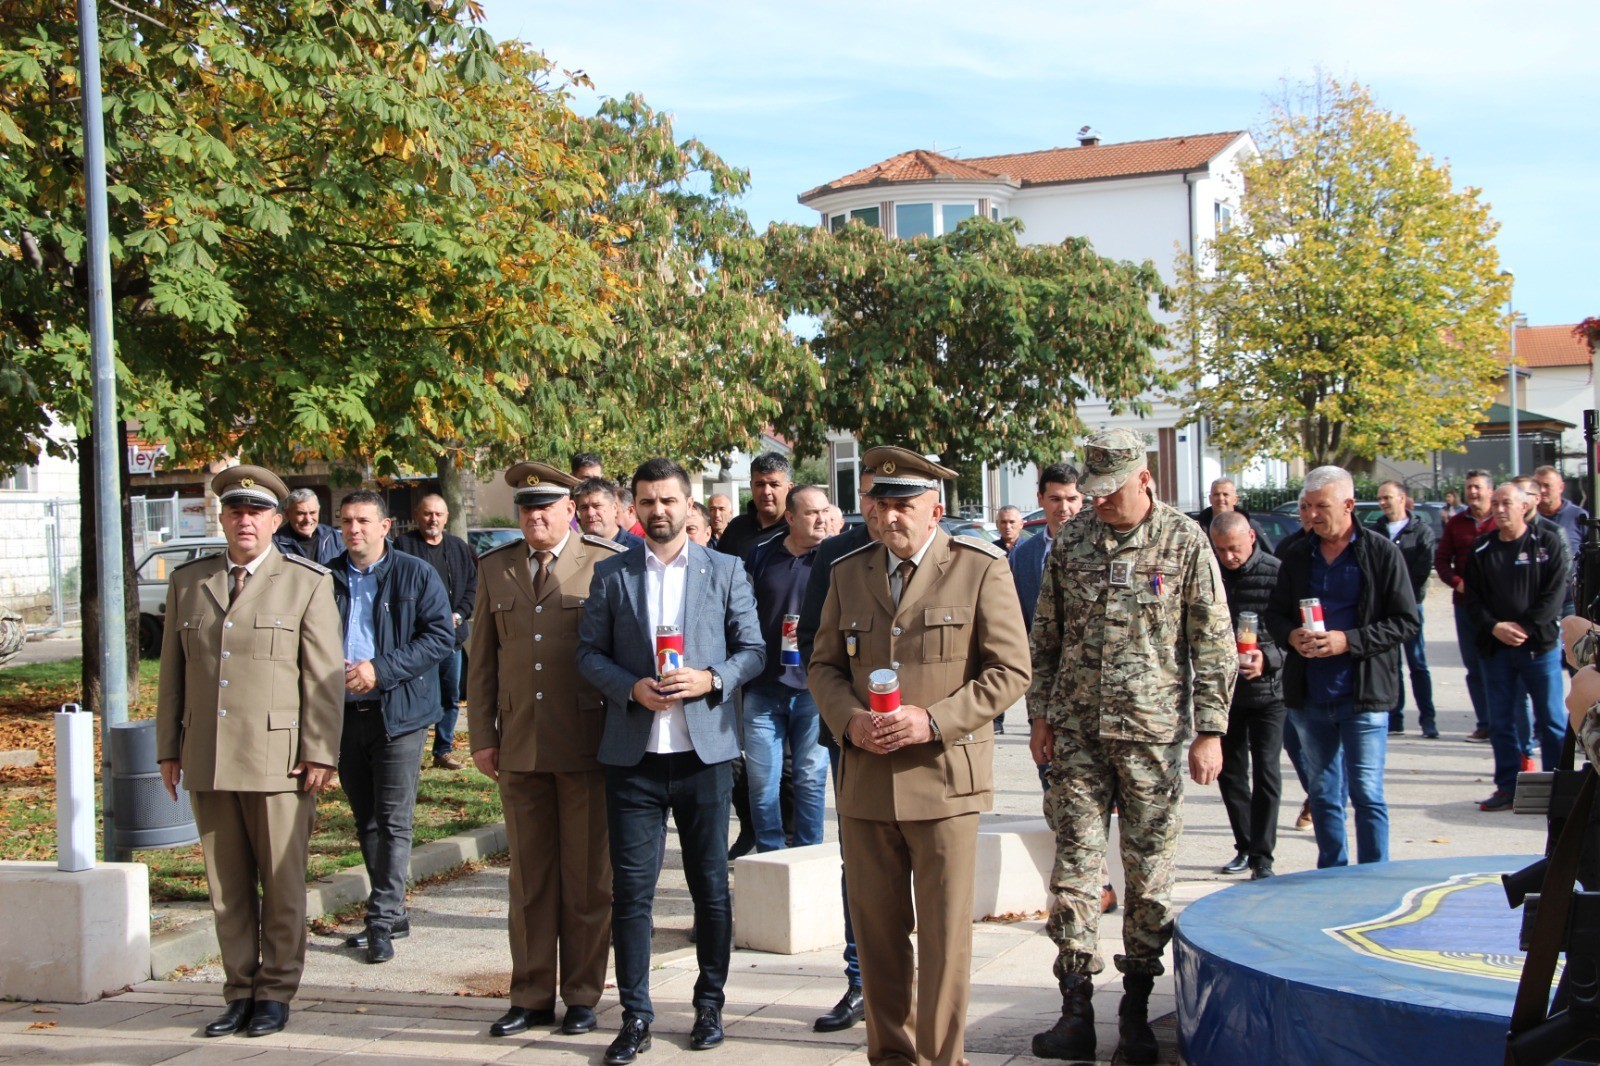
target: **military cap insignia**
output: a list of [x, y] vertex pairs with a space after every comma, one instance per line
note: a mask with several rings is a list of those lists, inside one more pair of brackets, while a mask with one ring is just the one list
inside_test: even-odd
[[541, 484], [541, 479], [535, 474], [529, 474], [524, 481], [524, 485], [529, 486], [535, 486]]
[[238, 483], [242, 488], [253, 488], [256, 483], [254, 478], [247, 477], [240, 480]]
[[893, 475], [896, 470], [896, 464], [891, 460], [887, 460], [880, 466], [880, 472], [886, 475]]

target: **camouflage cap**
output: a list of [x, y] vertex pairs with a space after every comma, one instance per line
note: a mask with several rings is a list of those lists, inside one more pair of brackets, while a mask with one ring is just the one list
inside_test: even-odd
[[288, 487], [275, 473], [263, 467], [248, 465], [239, 465], [221, 471], [212, 479], [212, 490], [219, 498], [222, 505], [236, 505], [263, 508], [277, 508], [289, 493]]
[[1080, 491], [1088, 497], [1103, 497], [1115, 492], [1135, 473], [1147, 466], [1146, 442], [1141, 435], [1130, 429], [1119, 428], [1095, 434], [1086, 439], [1083, 444], [1085, 473], [1079, 484]]
[[513, 488], [513, 500], [516, 505], [542, 507], [570, 495], [579, 480], [570, 474], [544, 463], [525, 461], [512, 466], [504, 476], [505, 482]]

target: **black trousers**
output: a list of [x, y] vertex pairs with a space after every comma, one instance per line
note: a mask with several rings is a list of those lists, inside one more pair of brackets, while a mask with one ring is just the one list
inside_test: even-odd
[[1271, 862], [1276, 842], [1277, 820], [1281, 791], [1280, 764], [1286, 709], [1282, 704], [1272, 708], [1252, 711], [1234, 709], [1230, 712], [1228, 728], [1222, 740], [1223, 760], [1218, 785], [1234, 837], [1236, 850], [1250, 857], [1253, 867], [1260, 860]]

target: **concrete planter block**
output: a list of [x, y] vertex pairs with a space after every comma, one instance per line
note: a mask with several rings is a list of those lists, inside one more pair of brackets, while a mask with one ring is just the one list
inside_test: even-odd
[[735, 889], [733, 893], [734, 947], [783, 954], [796, 954], [844, 943], [843, 909], [840, 894], [840, 852], [837, 844], [829, 843], [745, 856], [734, 862]]
[[86, 1003], [150, 978], [150, 917], [147, 867], [139, 863], [105, 863], [83, 872], [63, 873], [51, 862], [0, 861], [0, 999]]
[[[981, 823], [979, 831], [976, 852], [973, 920], [979, 921], [988, 916], [1012, 913], [1048, 912], [1051, 906], [1050, 882], [1055, 852], [1055, 835], [1044, 818]], [[1111, 881], [1121, 899], [1124, 895], [1124, 882], [1118, 837], [1118, 819], [1113, 815], [1108, 833], [1107, 858]]]

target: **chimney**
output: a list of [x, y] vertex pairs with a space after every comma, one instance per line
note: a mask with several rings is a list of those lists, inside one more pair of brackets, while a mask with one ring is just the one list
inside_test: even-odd
[[1099, 145], [1100, 141], [1100, 137], [1098, 133], [1093, 131], [1092, 127], [1085, 125], [1078, 132], [1077, 137], [1080, 147], [1091, 147]]

